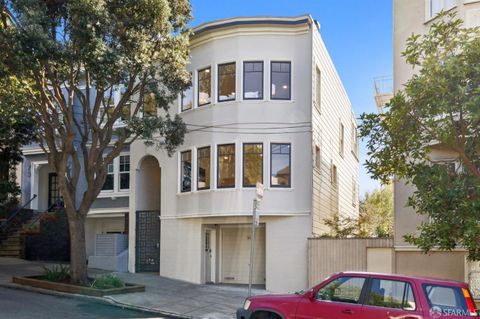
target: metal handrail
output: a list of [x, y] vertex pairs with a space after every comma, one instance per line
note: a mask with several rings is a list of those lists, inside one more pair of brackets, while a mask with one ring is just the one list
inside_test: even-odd
[[57, 205], [55, 203], [48, 207], [45, 211], [37, 213], [35, 217], [26, 225], [23, 227], [27, 228], [31, 226], [38, 221], [41, 217], [43, 215], [46, 213], [50, 212], [52, 208], [53, 208]]
[[37, 194], [34, 194], [32, 198], [28, 201], [21, 207], [14, 212], [5, 222], [1, 224], [0, 229], [4, 232], [8, 227], [17, 215], [28, 205], [36, 198], [37, 198]]

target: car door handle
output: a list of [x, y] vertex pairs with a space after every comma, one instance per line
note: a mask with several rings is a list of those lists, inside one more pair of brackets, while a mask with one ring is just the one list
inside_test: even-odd
[[353, 310], [349, 309], [344, 309], [343, 308], [342, 313], [347, 314], [352, 314], [355, 312]]

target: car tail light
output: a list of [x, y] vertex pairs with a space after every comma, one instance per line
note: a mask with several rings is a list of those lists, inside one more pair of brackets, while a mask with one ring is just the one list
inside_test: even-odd
[[476, 311], [475, 303], [474, 303], [473, 299], [470, 294], [467, 288], [462, 288], [462, 291], [467, 303], [468, 309], [471, 317], [472, 316], [478, 316], [478, 314]]

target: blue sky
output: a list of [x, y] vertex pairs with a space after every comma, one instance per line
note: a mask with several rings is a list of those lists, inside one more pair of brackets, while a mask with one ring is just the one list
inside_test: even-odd
[[[392, 34], [392, 1], [388, 0], [223, 0], [191, 0], [194, 18], [192, 25], [196, 26], [204, 22], [224, 18], [238, 16], [272, 15], [277, 16], [294, 16], [308, 13], [320, 22], [321, 27], [320, 31], [326, 45], [348, 94], [357, 117], [364, 112], [375, 112], [373, 79], [380, 76], [391, 76], [393, 71]], [[377, 181], [371, 181], [363, 166], [366, 156], [364, 142], [361, 143], [360, 194], [362, 198], [366, 192], [380, 186]]]

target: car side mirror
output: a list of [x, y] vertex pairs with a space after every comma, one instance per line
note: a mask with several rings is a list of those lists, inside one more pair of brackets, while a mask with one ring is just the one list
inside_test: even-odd
[[305, 295], [308, 299], [313, 300], [315, 299], [315, 294], [314, 289], [312, 289], [308, 291]]

